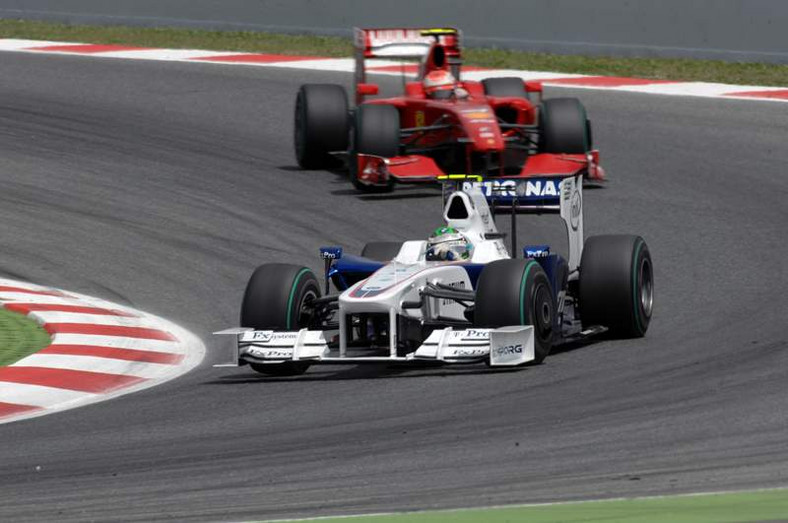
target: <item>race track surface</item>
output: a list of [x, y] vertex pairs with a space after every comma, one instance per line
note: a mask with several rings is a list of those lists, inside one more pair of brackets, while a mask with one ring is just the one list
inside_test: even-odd
[[[337, 243], [356, 253], [366, 241], [425, 237], [440, 221], [440, 202], [434, 189], [407, 189], [388, 196], [358, 196], [338, 173], [297, 171], [291, 150], [291, 115], [295, 92], [300, 82], [350, 82], [350, 75], [212, 65], [139, 62], [0, 54], [0, 274], [123, 302], [177, 322], [207, 340], [210, 353], [201, 367], [182, 378], [147, 391], [63, 413], [0, 426], [0, 520], [234, 520], [786, 486], [788, 482], [788, 364], [786, 276], [788, 205], [788, 108], [774, 104], [550, 89], [548, 95], [581, 95], [594, 122], [596, 139], [612, 182], [607, 189], [586, 192], [586, 234], [632, 232], [646, 238], [656, 267], [656, 307], [649, 335], [643, 340], [600, 342], [551, 356], [545, 364], [512, 373], [483, 368], [405, 370], [368, 367], [318, 367], [296, 380], [264, 378], [247, 369], [212, 369], [220, 359], [211, 331], [236, 325], [244, 283], [257, 264], [285, 260], [320, 268], [317, 247]], [[519, 227], [535, 243], [562, 237], [560, 222], [547, 219]]]

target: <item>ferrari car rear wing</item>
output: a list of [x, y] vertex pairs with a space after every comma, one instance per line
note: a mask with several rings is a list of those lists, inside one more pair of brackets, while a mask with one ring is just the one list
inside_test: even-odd
[[461, 54], [460, 45], [461, 32], [455, 28], [354, 28], [356, 103], [361, 103], [365, 96], [359, 91], [359, 86], [366, 83], [366, 60], [375, 58], [396, 59], [418, 59], [422, 61], [421, 71], [423, 75], [424, 62], [435, 44], [439, 45], [443, 52], [441, 55], [455, 76], [459, 79]]
[[354, 28], [354, 42], [356, 50], [364, 58], [419, 58], [425, 55], [432, 43], [436, 41], [442, 45], [449, 56], [460, 56], [460, 31], [455, 28]]
[[494, 329], [478, 328], [455, 330], [450, 327], [433, 331], [415, 351], [399, 357], [394, 346], [388, 354], [373, 353], [363, 350], [352, 353], [346, 348], [331, 348], [325, 338], [324, 332], [304, 329], [297, 331], [258, 331], [242, 328], [235, 328], [213, 333], [220, 335], [233, 335], [236, 342], [230, 348], [229, 361], [215, 367], [235, 367], [246, 363], [265, 364], [275, 364], [291, 361], [307, 361], [311, 363], [339, 364], [382, 363], [390, 362], [413, 363], [428, 361], [447, 363], [471, 363], [486, 361], [492, 366], [511, 366], [520, 365], [535, 360], [533, 326], [512, 326]]

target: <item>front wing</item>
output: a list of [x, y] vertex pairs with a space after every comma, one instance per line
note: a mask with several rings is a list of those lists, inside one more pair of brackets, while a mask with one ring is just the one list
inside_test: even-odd
[[[387, 158], [372, 155], [358, 154], [355, 159], [358, 163], [355, 170], [360, 183], [372, 186], [386, 186], [391, 180], [401, 183], [427, 183], [434, 182], [440, 177], [450, 173], [444, 172], [431, 157], [422, 155], [411, 155]], [[583, 173], [586, 181], [599, 182], [606, 182], [606, 175], [598, 160], [598, 153], [593, 151], [587, 155], [579, 154], [556, 154], [542, 153], [531, 156], [518, 174], [505, 176], [509, 178], [527, 178], [543, 176], [571, 176]]]
[[219, 335], [232, 335], [235, 339], [229, 350], [229, 361], [215, 366], [220, 367], [235, 367], [246, 363], [273, 364], [291, 361], [307, 361], [311, 363], [338, 364], [383, 363], [389, 362], [414, 363], [429, 361], [447, 363], [466, 363], [487, 362], [492, 366], [515, 366], [534, 361], [534, 335], [532, 326], [513, 326], [494, 329], [471, 329], [455, 330], [450, 327], [433, 331], [417, 350], [404, 356], [380, 355], [370, 349], [373, 355], [358, 355], [365, 350], [355, 350], [352, 355], [340, 354], [338, 349], [329, 346], [323, 331], [302, 329], [298, 331], [257, 331], [245, 328], [235, 328], [213, 333]]

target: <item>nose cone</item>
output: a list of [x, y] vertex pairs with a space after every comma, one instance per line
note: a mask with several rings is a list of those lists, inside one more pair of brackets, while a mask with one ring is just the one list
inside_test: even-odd
[[458, 116], [465, 130], [467, 137], [473, 145], [473, 149], [480, 152], [485, 152], [502, 151], [504, 148], [504, 140], [494, 112], [486, 105], [477, 105], [463, 107], [458, 109]]

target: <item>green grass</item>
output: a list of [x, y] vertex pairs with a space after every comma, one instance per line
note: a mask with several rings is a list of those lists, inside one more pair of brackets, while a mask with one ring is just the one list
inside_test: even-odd
[[470, 49], [466, 54], [466, 62], [492, 67], [561, 72], [668, 80], [697, 81], [733, 84], [776, 86], [788, 86], [788, 66], [756, 63], [733, 63], [720, 61], [658, 58], [633, 58], [591, 57], [572, 55], [557, 55], [519, 52], [496, 49]]
[[120, 26], [99, 26], [69, 25], [35, 21], [2, 19], [0, 23], [0, 38], [12, 38], [74, 42], [129, 45], [144, 47], [217, 50], [247, 52], [257, 52], [334, 57], [352, 56], [352, 45], [349, 39], [333, 37], [290, 35], [250, 32], [197, 30], [177, 28], [151, 28]]
[[[14, 38], [93, 43], [118, 44], [146, 47], [179, 48], [275, 53], [332, 57], [352, 57], [352, 47], [350, 39], [334, 37], [277, 34], [253, 32], [233, 32], [198, 30], [175, 28], [149, 28], [118, 26], [97, 26], [69, 25], [35, 21], [0, 19], [0, 38]], [[595, 57], [522, 52], [499, 49], [469, 48], [465, 50], [466, 64], [487, 67], [648, 78], [655, 79], [714, 82], [788, 87], [788, 65], [749, 63], [735, 63], [707, 60]]]
[[50, 336], [39, 324], [23, 315], [5, 309], [0, 307], [0, 366], [6, 366], [42, 349], [51, 343]]
[[550, 523], [554, 522], [571, 523], [717, 523], [763, 521], [783, 521], [788, 519], [788, 490], [766, 490], [762, 491], [722, 494], [712, 494], [572, 503], [448, 511], [418, 512], [372, 516], [355, 516], [332, 518], [320, 518], [320, 523], [472, 523], [478, 522], [497, 523]]

